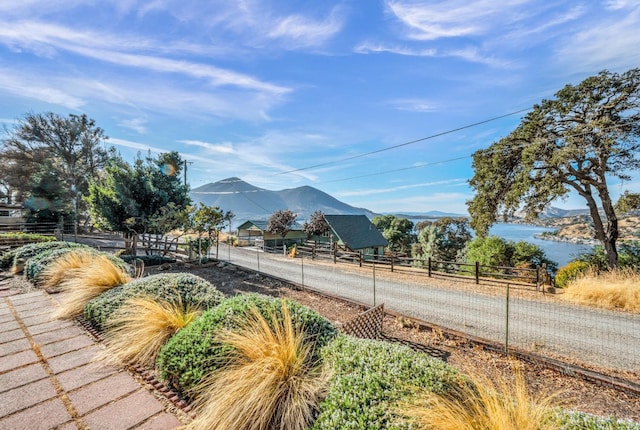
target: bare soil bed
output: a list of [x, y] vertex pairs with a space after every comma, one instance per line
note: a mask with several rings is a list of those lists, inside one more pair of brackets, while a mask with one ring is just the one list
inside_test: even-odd
[[[561, 392], [559, 399], [564, 407], [601, 416], [611, 416], [621, 419], [640, 421], [640, 397], [610, 388], [602, 387], [579, 378], [571, 377], [541, 365], [519, 360], [496, 351], [488, 350], [463, 339], [453, 339], [440, 332], [419, 327], [406, 319], [386, 315], [383, 324], [383, 332], [385, 336], [407, 341], [423, 346], [454, 367], [461, 370], [476, 370], [490, 374], [503, 373], [511, 374], [510, 368], [517, 367], [522, 371], [532, 391]], [[302, 289], [293, 287], [287, 283], [226, 264], [203, 267], [194, 266], [189, 268], [171, 267], [171, 271], [189, 271], [208, 280], [226, 295], [231, 295], [252, 292], [291, 299], [315, 310], [339, 327], [366, 309], [362, 306]], [[160, 268], [149, 268], [149, 273], [157, 273]]]

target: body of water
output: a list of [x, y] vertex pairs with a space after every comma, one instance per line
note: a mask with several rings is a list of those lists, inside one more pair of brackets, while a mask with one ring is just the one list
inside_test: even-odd
[[536, 245], [543, 249], [546, 255], [550, 260], [554, 261], [561, 267], [579, 255], [591, 251], [593, 247], [590, 245], [551, 241], [537, 238], [535, 235], [546, 231], [552, 231], [555, 229], [542, 227], [534, 225], [524, 224], [496, 223], [490, 230], [490, 235], [498, 236], [513, 241], [525, 241]]

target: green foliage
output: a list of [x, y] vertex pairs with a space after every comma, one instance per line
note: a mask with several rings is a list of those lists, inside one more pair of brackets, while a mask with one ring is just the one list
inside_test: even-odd
[[[635, 271], [640, 271], [640, 241], [634, 241], [621, 243], [618, 248], [619, 268], [622, 269], [631, 269]], [[607, 268], [607, 264], [604, 249], [600, 244], [593, 247], [592, 252], [583, 254], [579, 257], [577, 259], [588, 263], [599, 270], [604, 270]]]
[[420, 227], [416, 244], [414, 244], [412, 253], [415, 258], [426, 260], [428, 257], [436, 260], [454, 262], [458, 260], [462, 251], [472, 236], [469, 227], [467, 218], [458, 218], [444, 217], [435, 221], [420, 223]]
[[207, 255], [213, 243], [211, 238], [207, 237], [198, 237], [194, 238], [189, 238], [187, 242], [190, 248], [196, 253], [200, 255]]
[[36, 233], [12, 232], [7, 233], [0, 233], [0, 239], [3, 243], [12, 241], [19, 242], [44, 242], [55, 241], [56, 239], [54, 236], [44, 235]]
[[140, 260], [147, 266], [156, 266], [161, 265], [165, 263], [175, 263], [176, 261], [175, 259], [170, 257], [158, 255], [142, 255], [138, 256], [130, 255], [120, 255], [120, 259], [130, 264], [133, 264], [135, 260]]
[[[277, 318], [281, 318], [282, 308], [281, 300], [254, 294], [243, 294], [225, 300], [218, 306], [203, 313], [201, 317], [171, 338], [161, 350], [158, 358], [157, 365], [160, 377], [169, 382], [184, 393], [189, 393], [200, 383], [203, 377], [225, 365], [230, 350], [228, 346], [214, 342], [213, 335], [221, 329], [232, 329], [238, 326], [238, 321], [245, 316], [250, 308], [254, 307], [267, 319], [271, 311]], [[337, 334], [336, 329], [324, 318], [308, 308], [290, 301], [288, 305], [294, 327], [302, 327], [309, 340], [315, 344], [314, 349], [323, 346]]]
[[[7, 130], [6, 137], [2, 141], [3, 170], [0, 175], [0, 182], [4, 181], [32, 210], [32, 214], [41, 219], [54, 215], [59, 209], [82, 211], [82, 196], [86, 195], [89, 181], [97, 177], [107, 158], [107, 152], [104, 148], [104, 143], [107, 138], [102, 129], [96, 126], [95, 121], [84, 115], [69, 114], [67, 118], [51, 112], [40, 114], [29, 113], [17, 122], [13, 129]], [[24, 178], [30, 178], [35, 181], [28, 181]], [[54, 209], [49, 213], [45, 212]]]
[[108, 163], [105, 169], [105, 177], [99, 181], [95, 181], [90, 184], [87, 200], [91, 216], [99, 227], [115, 231], [134, 232], [164, 233], [180, 226], [187, 219], [180, 212], [185, 211], [190, 201], [187, 186], [183, 184], [180, 174], [183, 161], [177, 152], [159, 154], [157, 158], [147, 157], [144, 161], [138, 158], [132, 167], [120, 157], [113, 157]]
[[371, 221], [382, 233], [385, 238], [389, 242], [389, 246], [392, 251], [401, 252], [410, 252], [411, 248], [411, 244], [415, 241], [415, 237], [413, 233], [414, 223], [406, 218], [400, 218], [393, 215], [384, 215], [382, 216], [375, 216]]
[[526, 115], [518, 127], [506, 137], [473, 154], [474, 177], [469, 181], [476, 194], [467, 204], [472, 218], [471, 225], [479, 236], [484, 236], [500, 215], [507, 216], [522, 208], [528, 219], [533, 219], [554, 200], [565, 195], [571, 190], [585, 198], [594, 226], [596, 238], [605, 245], [608, 267], [615, 267], [617, 263], [615, 244], [618, 234], [615, 211], [607, 185], [612, 177], [629, 180], [628, 172], [640, 167], [640, 128], [636, 127], [640, 119], [640, 69], [636, 68], [621, 74], [604, 71], [583, 81], [577, 85], [567, 85], [550, 100], [544, 100]]
[[73, 249], [85, 246], [84, 245], [72, 242], [54, 241], [50, 241], [48, 242], [42, 242], [25, 245], [9, 252], [2, 256], [0, 263], [0, 269], [5, 270], [9, 269], [15, 265], [19, 261], [25, 261], [44, 251], [61, 248]]
[[543, 250], [536, 245], [524, 241], [514, 242], [495, 236], [477, 237], [467, 244], [464, 253], [467, 264], [475, 264], [476, 261], [483, 265], [511, 267], [525, 267], [534, 268], [539, 265], [546, 264], [547, 268], [552, 271], [557, 267], [557, 264], [547, 258]]
[[180, 299], [184, 305], [197, 305], [205, 309], [216, 306], [223, 300], [224, 296], [216, 288], [203, 278], [187, 273], [172, 273], [168, 274], [159, 274], [137, 279], [133, 281], [110, 290], [91, 300], [84, 306], [84, 316], [93, 326], [100, 330], [104, 329], [109, 319], [126, 301], [134, 297], [147, 296], [170, 302]]
[[456, 372], [443, 362], [402, 345], [373, 340], [357, 339], [349, 336], [341, 335], [322, 350], [322, 358], [332, 373], [332, 377], [328, 395], [320, 406], [320, 413], [313, 427], [314, 430], [335, 429], [365, 429], [369, 430], [382, 429], [396, 430], [413, 428], [409, 422], [394, 411], [398, 402], [409, 398], [416, 387], [438, 393], [445, 393], [458, 379]]
[[640, 423], [636, 423], [628, 420], [620, 420], [613, 417], [600, 417], [580, 412], [560, 410], [553, 415], [554, 423], [557, 423], [559, 430], [640, 430]]
[[615, 205], [615, 210], [621, 214], [632, 213], [636, 211], [640, 210], [640, 193], [633, 193], [627, 190], [626, 189], [622, 195], [619, 198]]
[[91, 250], [88, 246], [82, 246], [77, 248], [72, 248], [66, 247], [46, 250], [39, 253], [28, 259], [25, 264], [24, 275], [28, 280], [37, 281], [39, 276], [47, 266], [58, 258], [69, 252], [71, 252], [75, 249], [85, 248]]
[[589, 270], [592, 266], [588, 261], [575, 260], [570, 262], [566, 265], [559, 268], [556, 274], [555, 281], [555, 285], [560, 288], [564, 288], [572, 281], [582, 274]]

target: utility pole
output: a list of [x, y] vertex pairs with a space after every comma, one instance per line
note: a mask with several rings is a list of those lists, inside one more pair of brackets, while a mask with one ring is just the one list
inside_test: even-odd
[[193, 162], [189, 162], [186, 160], [184, 160], [184, 184], [186, 187], [187, 183], [187, 174], [188, 164], [193, 164]]

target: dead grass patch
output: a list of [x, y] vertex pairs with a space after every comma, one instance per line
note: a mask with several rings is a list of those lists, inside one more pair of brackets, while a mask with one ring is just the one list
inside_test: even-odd
[[562, 297], [566, 300], [611, 309], [620, 309], [633, 312], [640, 313], [640, 274], [628, 269], [610, 271], [598, 273], [590, 271], [574, 280], [569, 283]]

